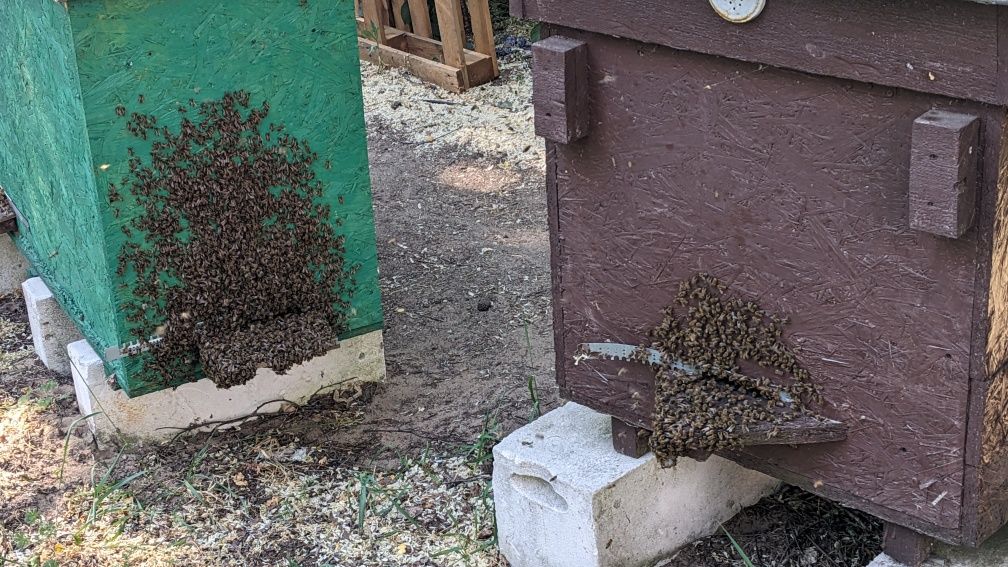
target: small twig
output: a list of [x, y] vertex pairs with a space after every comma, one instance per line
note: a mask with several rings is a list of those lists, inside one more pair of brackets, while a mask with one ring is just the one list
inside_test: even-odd
[[435, 321], [435, 322], [439, 322], [443, 323], [444, 320], [433, 316], [420, 313], [416, 312], [406, 312], [406, 314], [413, 316], [424, 318]]
[[475, 476], [452, 480], [445, 483], [447, 487], [452, 487], [463, 484], [471, 482], [491, 480], [491, 475], [477, 475]]
[[250, 414], [224, 420], [215, 420], [195, 423], [186, 427], [162, 427], [157, 429], [177, 430], [175, 434], [169, 442], [173, 442], [183, 435], [187, 433], [205, 428], [209, 426], [213, 426], [210, 430], [211, 433], [215, 432], [223, 426], [239, 422], [265, 417], [274, 417], [293, 413], [285, 409], [282, 409], [275, 412], [269, 412], [261, 413], [260, 410], [264, 407], [276, 403], [288, 403], [295, 407], [295, 412], [301, 409], [302, 405], [286, 399], [281, 398], [266, 401], [262, 403]]
[[430, 143], [434, 141], [455, 133], [462, 129], [462, 127], [458, 127], [453, 130], [444, 133], [438, 136], [423, 140], [417, 141], [413, 141], [397, 140], [400, 144], [407, 145], [420, 145]]
[[[283, 415], [288, 415], [299, 412], [306, 408], [309, 402], [323, 391], [334, 390], [341, 385], [356, 380], [356, 378], [347, 378], [331, 384], [321, 386], [307, 398], [305, 404], [299, 404], [284, 398], [270, 400], [260, 403], [252, 413], [230, 419], [199, 422], [183, 428], [177, 427], [162, 427], [157, 429], [177, 430], [175, 434], [169, 442], [173, 442], [186, 433], [212, 426], [209, 432], [213, 433], [224, 426], [239, 422], [261, 418], [277, 417]], [[295, 408], [292, 412], [288, 407], [274, 412], [261, 412], [262, 408], [275, 403], [287, 403]]]
[[393, 429], [368, 429], [362, 430], [362, 433], [393, 433], [408, 434], [427, 440], [433, 440], [449, 442], [463, 442], [459, 437], [453, 437], [441, 436], [428, 433], [418, 432], [414, 430], [398, 428]]

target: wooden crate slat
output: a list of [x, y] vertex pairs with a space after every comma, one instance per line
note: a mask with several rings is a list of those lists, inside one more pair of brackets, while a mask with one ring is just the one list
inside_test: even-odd
[[365, 37], [379, 44], [385, 44], [387, 39], [381, 6], [379, 5], [378, 0], [363, 0], [363, 17], [365, 24]]
[[459, 92], [462, 83], [461, 69], [440, 63], [399, 50], [387, 45], [381, 45], [363, 38], [359, 38], [360, 58], [375, 64], [393, 66], [404, 68], [423, 80], [437, 85], [454, 92]]
[[457, 0], [435, 0], [435, 6], [443, 50], [443, 60], [446, 64], [460, 69], [462, 78], [462, 88], [467, 89], [470, 85], [465, 65], [464, 48], [465, 44], [461, 3]]
[[410, 11], [412, 30], [414, 34], [427, 38], [433, 38], [432, 27], [429, 14], [427, 0], [408, 0]]
[[406, 0], [391, 0], [392, 16], [390, 19], [390, 23], [396, 28], [405, 31], [409, 31], [410, 27], [404, 19], [402, 14], [404, 5], [406, 4]]
[[473, 44], [476, 52], [492, 57], [495, 75], [499, 73], [496, 57], [496, 51], [493, 27], [488, 0], [467, 0], [468, 9], [470, 16], [473, 35]]

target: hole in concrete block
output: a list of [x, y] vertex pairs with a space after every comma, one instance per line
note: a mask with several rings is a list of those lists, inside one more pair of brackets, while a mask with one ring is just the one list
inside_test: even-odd
[[551, 483], [544, 479], [537, 476], [518, 474], [516, 473], [511, 475], [511, 484], [516, 490], [527, 498], [547, 507], [560, 512], [565, 512], [568, 507], [566, 500], [552, 487]]

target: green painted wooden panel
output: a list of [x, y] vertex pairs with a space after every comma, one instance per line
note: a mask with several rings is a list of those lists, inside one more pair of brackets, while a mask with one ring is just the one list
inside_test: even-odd
[[[128, 174], [128, 148], [143, 154], [151, 148], [128, 133], [118, 107], [157, 117], [159, 125], [176, 130], [181, 121], [178, 107], [221, 98], [226, 92], [249, 91], [254, 105], [269, 101], [269, 123], [283, 123], [291, 136], [310, 141], [314, 150], [332, 166], [315, 168], [335, 217], [343, 220], [337, 231], [346, 236], [347, 262], [357, 267], [348, 336], [381, 328], [382, 320], [355, 26], [352, 0], [75, 0], [69, 4], [69, 24], [61, 6], [49, 0], [4, 0], [0, 13], [22, 39], [0, 38], [0, 54], [15, 53], [26, 40], [33, 48], [22, 57], [44, 78], [42, 105], [11, 121], [0, 117], [0, 140], [6, 148], [14, 140], [46, 133], [51, 139], [39, 137], [36, 147], [1, 152], [20, 174], [21, 192], [11, 191], [16, 204], [26, 203], [33, 230], [22, 241], [39, 269], [83, 325], [83, 331], [98, 351], [134, 340], [120, 308], [131, 281], [114, 274], [120, 249], [126, 238], [120, 228], [129, 216], [116, 216], [108, 200], [108, 186]], [[141, 356], [108, 363], [126, 391], [134, 396], [162, 386], [142, 380]], [[8, 109], [31, 97], [27, 90], [5, 74], [0, 87], [0, 99]], [[45, 153], [60, 163], [37, 161]]]
[[50, 0], [3, 0], [0, 4], [0, 22], [5, 22], [0, 38], [0, 142], [0, 184], [29, 222], [30, 230], [22, 230], [16, 242], [97, 349], [118, 343], [115, 306], [111, 294], [113, 277], [105, 261], [105, 248], [85, 125], [85, 114], [81, 99], [77, 66], [69, 22], [63, 5]]

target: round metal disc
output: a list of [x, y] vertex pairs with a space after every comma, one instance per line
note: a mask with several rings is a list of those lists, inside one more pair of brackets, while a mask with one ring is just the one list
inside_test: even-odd
[[719, 15], [724, 19], [733, 23], [744, 23], [753, 20], [761, 13], [764, 8], [766, 0], [710, 0], [710, 4]]

